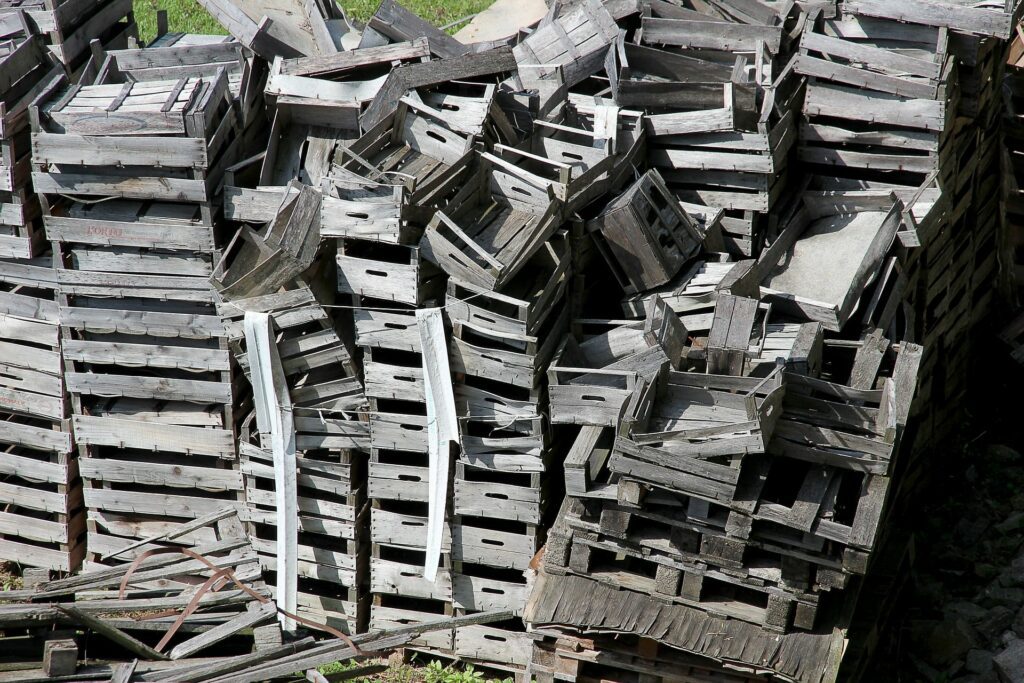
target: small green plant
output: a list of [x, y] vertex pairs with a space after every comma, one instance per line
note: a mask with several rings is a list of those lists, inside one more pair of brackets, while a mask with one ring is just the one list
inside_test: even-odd
[[349, 660], [345, 662], [339, 661], [319, 666], [317, 670], [323, 675], [338, 673], [350, 670], [358, 667], [360, 665], [354, 660]]
[[426, 683], [485, 683], [486, 679], [482, 672], [476, 671], [472, 665], [468, 664], [461, 670], [449, 665], [445, 666], [439, 660], [433, 660], [427, 665], [425, 673], [425, 679]]

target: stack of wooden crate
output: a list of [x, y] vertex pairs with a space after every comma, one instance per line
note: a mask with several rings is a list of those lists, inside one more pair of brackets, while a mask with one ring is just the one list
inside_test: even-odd
[[[573, 413], [583, 425], [564, 464], [567, 499], [548, 538], [542, 576], [524, 617], [536, 626], [551, 624], [629, 630], [612, 624], [614, 609], [569, 618], [570, 609], [560, 610], [558, 594], [611, 591], [608, 600], [638, 600], [637, 605], [665, 605], [665, 618], [684, 618], [753, 641], [773, 631], [785, 650], [802, 642], [806, 658], [827, 660], [833, 642], [818, 635], [834, 627], [843, 630], [883, 528], [883, 513], [917, 381], [922, 349], [904, 340], [893, 345], [880, 329], [904, 300], [871, 277], [885, 263], [900, 228], [902, 203], [891, 198], [850, 211], [852, 199], [810, 195], [783, 217], [781, 234], [756, 262], [730, 264], [716, 280], [711, 324], [700, 332], [649, 325], [662, 295], [647, 295], [648, 327], [661, 330], [661, 350], [674, 362], [646, 375], [637, 373], [619, 411], [605, 415], [594, 409], [596, 400], [613, 398], [598, 381], [557, 415]], [[583, 675], [562, 630], [543, 628], [535, 634], [552, 638], [536, 644], [532, 667], [534, 675], [557, 675], [562, 668]], [[788, 656], [772, 662], [741, 657], [737, 665], [792, 675], [801, 665]], [[654, 637], [702, 656], [714, 656], [702, 643], [676, 641], [667, 633]], [[854, 342], [843, 338], [863, 328], [877, 330]], [[654, 635], [655, 631], [638, 628], [637, 635]]]
[[1002, 82], [1006, 22], [1019, 7], [957, 8], [945, 17], [927, 12], [902, 11], [876, 3], [844, 3], [837, 17], [814, 15], [802, 31], [794, 70], [809, 77], [798, 153], [812, 175], [810, 187], [823, 196], [859, 202], [885, 202], [887, 193], [895, 192], [905, 204], [906, 228], [899, 233], [902, 249], [885, 268], [884, 277], [904, 294], [915, 315], [907, 328], [927, 351], [923, 362], [921, 395], [933, 397], [919, 402], [923, 421], [938, 424], [948, 421], [967, 388], [966, 376], [956, 370], [972, 355], [971, 331], [988, 317], [996, 298], [993, 283], [999, 258], [999, 126], [993, 117], [999, 106], [995, 83]]
[[[262, 285], [275, 281], [257, 267], [258, 278], [237, 276], [238, 270], [253, 266], [248, 254], [228, 252], [233, 268], [217, 269], [218, 282], [229, 299], [219, 304], [236, 362], [252, 382], [252, 371], [244, 327], [246, 312], [268, 314], [272, 321], [281, 373], [290, 398], [295, 437], [297, 483], [294, 513], [297, 517], [297, 613], [347, 633], [364, 629], [367, 615], [365, 593], [367, 577], [365, 460], [369, 444], [367, 424], [357, 417], [365, 409], [362, 388], [350, 350], [340, 336], [329, 313], [317, 301], [308, 285], [301, 278], [286, 285], [285, 291], [270, 291]], [[280, 517], [292, 509], [279, 510], [271, 435], [257, 429], [255, 411], [246, 416], [240, 433], [239, 452], [245, 492], [247, 531], [265, 572], [275, 575]]]
[[225, 69], [211, 75], [154, 81], [74, 86], [55, 80], [34, 104], [32, 147], [33, 183], [43, 205], [45, 227], [54, 249], [65, 385], [70, 397], [88, 515], [90, 560], [97, 561], [136, 538], [153, 535], [173, 520], [198, 516], [241, 502], [243, 490], [236, 461], [235, 398], [226, 331], [215, 307], [215, 292], [208, 280], [219, 255], [215, 220], [222, 169], [234, 160], [238, 127]]
[[1003, 122], [1001, 133], [1002, 148], [1000, 152], [1000, 174], [1002, 185], [1000, 196], [1000, 213], [1003, 232], [1002, 247], [1010, 254], [1013, 268], [1004, 269], [1000, 284], [1005, 288], [1014, 288], [1013, 294], [1019, 299], [1020, 275], [1024, 274], [1024, 194], [1024, 104], [1024, 37], [1016, 36], [1011, 44], [1007, 60], [1002, 112]]
[[98, 41], [97, 45], [109, 49], [123, 49], [137, 46], [138, 36], [131, 0], [88, 0], [84, 2], [73, 0], [4, 0], [0, 5], [0, 38], [37, 34], [45, 38], [45, 42], [69, 75], [79, 76], [90, 58], [93, 41]]
[[48, 254], [33, 260], [0, 260], [0, 347], [3, 351], [0, 377], [0, 446], [0, 558], [16, 560], [23, 565], [68, 572], [78, 568], [85, 553], [85, 515], [77, 459], [72, 440], [70, 407], [64, 387], [55, 274]]
[[[507, 189], [517, 182], [493, 161], [483, 158], [473, 182], [433, 217], [423, 241], [427, 258], [437, 261], [450, 275], [445, 303], [452, 330], [449, 354], [459, 417], [461, 454], [455, 465], [452, 528], [452, 544], [454, 607], [468, 613], [501, 608], [520, 614], [526, 599], [525, 570], [544, 541], [543, 523], [549, 512], [546, 505], [558, 492], [551, 475], [560, 445], [546, 418], [545, 370], [566, 329], [570, 249], [564, 233], [560, 232], [562, 204], [542, 188], [526, 185], [536, 196], [527, 202]], [[530, 638], [513, 628], [503, 633], [493, 625], [462, 630], [455, 635], [454, 653], [461, 658], [522, 671], [529, 661]]]
[[731, 3], [703, 7], [706, 14], [689, 11], [668, 2], [655, 2], [643, 20], [634, 44], [620, 38], [605, 65], [616, 104], [647, 110], [651, 165], [658, 168], [679, 199], [725, 210], [722, 225], [728, 251], [740, 257], [757, 256], [765, 237], [770, 216], [788, 185], [791, 150], [797, 138], [797, 112], [803, 93], [801, 81], [792, 68], [789, 32], [803, 17], [790, 4], [741, 3], [751, 14], [737, 18], [728, 14]]
[[[354, 187], [378, 188], [367, 199], [379, 198], [390, 219], [360, 231], [354, 220], [337, 238], [337, 290], [353, 309], [356, 346], [361, 350], [370, 435], [367, 493], [371, 502], [370, 521], [370, 629], [420, 623], [453, 613], [451, 530], [446, 521], [436, 581], [429, 582], [422, 575], [427, 555], [428, 479], [427, 403], [424, 390], [422, 350], [415, 310], [440, 305], [445, 285], [440, 269], [422, 258], [418, 241], [435, 202], [466, 177], [473, 137], [450, 130], [438, 113], [409, 99], [399, 103], [395, 111], [348, 147], [339, 148], [331, 160], [327, 180], [344, 197]], [[454, 633], [441, 631], [418, 638], [416, 645], [445, 652], [454, 650]]]
[[45, 250], [45, 238], [41, 229], [39, 203], [32, 189], [31, 182], [29, 109], [31, 102], [48, 81], [58, 76], [60, 71], [38, 35], [4, 41], [0, 46], [0, 110], [0, 257], [6, 258], [29, 259]]

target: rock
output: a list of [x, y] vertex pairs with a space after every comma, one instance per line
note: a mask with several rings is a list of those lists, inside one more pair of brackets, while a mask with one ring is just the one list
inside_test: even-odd
[[1024, 556], [1019, 556], [1013, 560], [1010, 567], [1003, 572], [1000, 581], [1004, 586], [1019, 587], [1024, 587]]
[[974, 603], [962, 600], [947, 602], [943, 608], [943, 615], [948, 619], [963, 619], [972, 625], [981, 621], [987, 616], [988, 610]]
[[986, 459], [991, 462], [999, 461], [1003, 463], [1012, 463], [1021, 460], [1021, 454], [1014, 449], [1004, 445], [998, 444], [990, 444], [986, 450]]
[[995, 528], [1002, 533], [1010, 533], [1024, 528], [1024, 512], [1015, 512], [1001, 522], [995, 525]]
[[929, 628], [928, 622], [916, 624], [917, 630], [912, 632], [912, 637], [919, 642], [918, 651], [923, 660], [933, 666], [944, 668], [958, 659], [962, 659], [968, 651], [980, 645], [978, 635], [968, 622], [962, 619], [951, 619], [936, 623]]
[[996, 655], [993, 659], [994, 668], [1003, 683], [1021, 683], [1024, 679], [1024, 640], [1015, 640], [1008, 645], [1006, 649]]
[[954, 528], [954, 534], [958, 542], [964, 545], [959, 547], [969, 548], [978, 543], [989, 526], [989, 521], [980, 516], [978, 517], [971, 516], [961, 518]]
[[993, 654], [989, 651], [978, 649], [973, 649], [966, 654], [965, 669], [969, 672], [975, 674], [984, 674], [993, 670]]
[[973, 623], [973, 625], [981, 637], [986, 641], [992, 641], [1013, 625], [1015, 618], [1015, 612], [1007, 607], [1001, 605], [997, 605], [989, 610], [983, 619]]
[[1024, 604], [1024, 588], [1008, 587], [1001, 586], [996, 583], [987, 587], [984, 593], [984, 597], [981, 605], [990, 607], [1000, 605], [1016, 611]]
[[1017, 636], [1024, 639], [1024, 606], [1017, 613], [1012, 625], [1012, 629]]

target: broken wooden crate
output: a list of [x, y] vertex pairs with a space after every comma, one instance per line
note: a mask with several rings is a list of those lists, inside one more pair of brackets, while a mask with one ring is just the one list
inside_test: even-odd
[[[642, 165], [645, 149], [645, 137], [640, 116], [619, 115], [619, 109], [614, 106], [597, 107], [594, 123], [574, 121], [564, 109], [552, 115], [552, 120], [533, 119], [533, 133], [515, 147], [499, 144], [492, 145], [492, 152], [482, 155], [490, 163], [497, 183], [509, 194], [518, 193], [520, 200], [542, 206], [551, 196], [563, 203], [563, 216], [568, 216], [632, 179], [632, 168]], [[582, 126], [592, 126], [592, 130]]]
[[439, 206], [467, 180], [472, 159], [473, 138], [456, 132], [447, 127], [441, 113], [424, 106], [410, 97], [403, 97], [395, 110], [349, 145], [337, 149], [332, 159], [329, 174], [344, 178], [348, 173], [383, 184], [405, 184], [409, 191], [410, 219], [423, 226], [429, 221], [435, 208]]

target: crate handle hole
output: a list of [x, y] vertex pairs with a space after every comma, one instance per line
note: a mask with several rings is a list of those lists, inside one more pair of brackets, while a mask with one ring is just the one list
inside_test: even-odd
[[369, 275], [380, 277], [388, 277], [387, 273], [383, 271], [371, 270], [364, 271]]
[[593, 395], [584, 395], [581, 397], [583, 401], [584, 400], [598, 402], [604, 402], [605, 398], [601, 396]]

